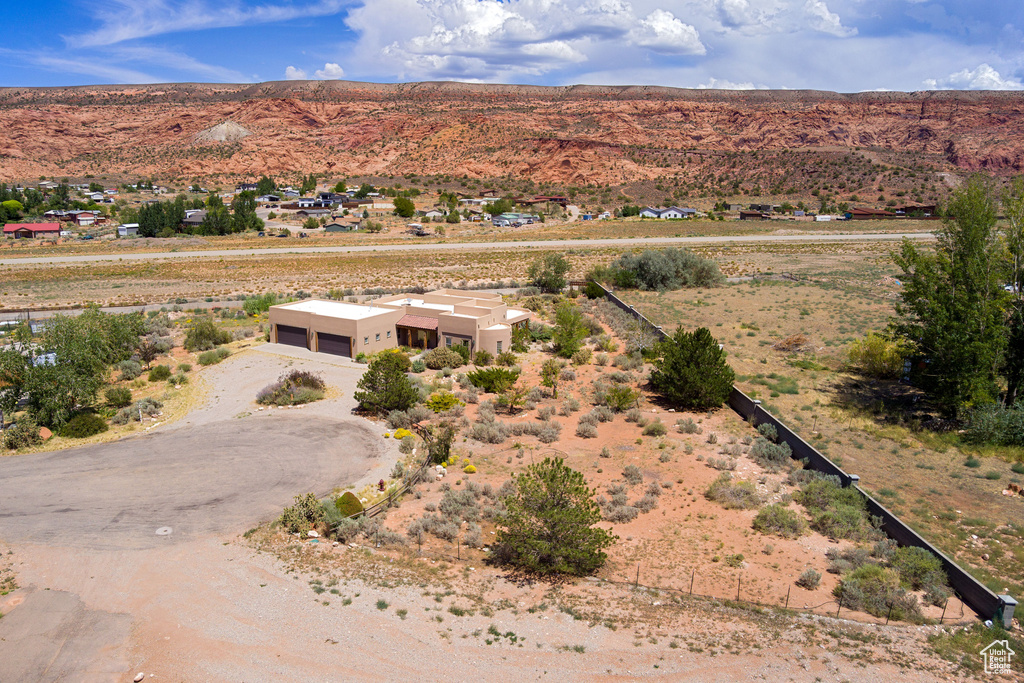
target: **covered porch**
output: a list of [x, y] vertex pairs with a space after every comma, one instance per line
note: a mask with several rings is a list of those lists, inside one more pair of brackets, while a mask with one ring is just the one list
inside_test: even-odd
[[427, 350], [436, 348], [438, 344], [438, 320], [430, 317], [413, 315], [404, 315], [396, 324], [397, 341], [400, 346]]

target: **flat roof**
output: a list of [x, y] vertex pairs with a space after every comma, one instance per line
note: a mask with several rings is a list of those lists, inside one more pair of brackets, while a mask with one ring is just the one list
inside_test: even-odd
[[421, 299], [416, 299], [408, 297], [404, 299], [387, 301], [380, 302], [382, 305], [399, 306], [413, 306], [417, 307], [448, 312], [450, 313], [454, 311], [454, 305], [450, 304], [428, 303]]
[[311, 313], [330, 317], [354, 320], [363, 319], [387, 313], [394, 313], [395, 309], [366, 305], [332, 301], [316, 300], [307, 300], [299, 302], [280, 305], [279, 308]]

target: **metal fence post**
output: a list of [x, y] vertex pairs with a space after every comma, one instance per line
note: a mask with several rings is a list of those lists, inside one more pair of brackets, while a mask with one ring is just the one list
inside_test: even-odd
[[635, 585], [634, 588], [636, 589], [638, 588], [639, 578], [640, 568], [640, 564], [638, 563], [636, 575]]
[[787, 594], [784, 609], [788, 609], [788, 604], [790, 599], [791, 587], [790, 585], [787, 590]]
[[839, 614], [841, 610], [843, 598], [843, 594], [844, 593], [840, 592], [837, 611], [836, 617], [838, 618]]
[[738, 579], [737, 594], [736, 601], [739, 602], [740, 600], [740, 593], [742, 577], [740, 576]]
[[940, 617], [940, 624], [942, 623], [948, 604], [949, 599], [948, 596], [946, 600], [944, 603], [942, 614]]
[[890, 603], [885, 623], [886, 626], [889, 622], [894, 605], [894, 603]]
[[691, 579], [689, 591], [689, 595], [691, 595], [692, 597], [695, 573], [695, 569], [693, 569], [691, 575]]

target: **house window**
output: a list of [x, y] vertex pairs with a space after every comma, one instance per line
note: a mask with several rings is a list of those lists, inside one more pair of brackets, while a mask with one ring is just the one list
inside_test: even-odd
[[392, 336], [392, 333], [389, 329], [389, 331], [387, 331], [387, 337], [389, 340]]
[[369, 337], [365, 335], [364, 340], [364, 345], [368, 345], [369, 341]]
[[452, 345], [452, 337], [446, 335], [445, 339], [445, 343], [446, 347], [450, 348]]
[[375, 341], [379, 342], [380, 340], [380, 333], [376, 333], [375, 337]]
[[496, 350], [498, 354], [502, 353], [502, 340], [501, 342], [500, 340], [496, 342]]

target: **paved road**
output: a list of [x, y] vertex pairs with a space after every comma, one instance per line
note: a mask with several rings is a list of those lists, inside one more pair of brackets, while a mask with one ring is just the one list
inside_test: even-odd
[[[278, 514], [297, 492], [313, 491], [322, 496], [339, 483], [357, 480], [376, 464], [375, 457], [380, 451], [378, 438], [368, 427], [357, 422], [295, 414], [259, 414], [243, 419], [230, 419], [64, 451], [0, 458], [0, 537], [9, 542], [109, 549], [147, 548], [218, 532], [236, 531]], [[160, 527], [172, 527], [169, 537], [155, 534]]]
[[509, 241], [493, 242], [450, 242], [339, 246], [324, 246], [186, 251], [14, 258], [0, 259], [0, 265], [34, 265], [165, 259], [179, 259], [306, 254], [481, 250], [508, 250], [530, 248], [542, 249], [658, 245], [703, 245], [752, 243], [897, 241], [902, 239], [925, 240], [934, 238], [933, 233], [871, 233], [825, 234], [802, 233], [798, 234], [770, 234], [727, 236], [657, 237], [633, 238]]

